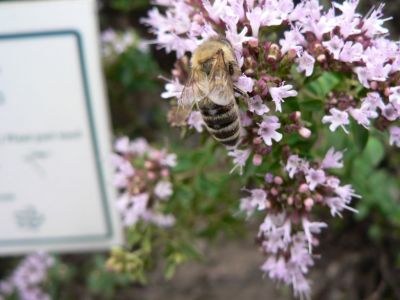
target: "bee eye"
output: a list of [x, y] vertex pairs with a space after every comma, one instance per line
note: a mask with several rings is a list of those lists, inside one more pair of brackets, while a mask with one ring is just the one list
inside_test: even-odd
[[229, 70], [229, 73], [232, 77], [234, 74], [234, 70], [232, 62], [231, 64], [230, 62], [228, 66]]

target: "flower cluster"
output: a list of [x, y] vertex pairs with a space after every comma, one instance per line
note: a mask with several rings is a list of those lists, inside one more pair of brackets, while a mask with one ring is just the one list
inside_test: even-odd
[[263, 252], [267, 255], [267, 259], [261, 268], [271, 279], [292, 285], [295, 296], [308, 299], [310, 295], [310, 283], [306, 276], [310, 267], [315, 263], [311, 249], [319, 243], [316, 236], [323, 228], [327, 227], [327, 223], [311, 221], [311, 212], [315, 206], [325, 206], [329, 208], [332, 216], [341, 216], [344, 210], [356, 211], [349, 206], [353, 197], [358, 197], [350, 185], [340, 185], [340, 179], [327, 173], [329, 169], [343, 167], [342, 158], [342, 153], [331, 148], [321, 163], [312, 163], [296, 155], [289, 156], [284, 169], [284, 176], [274, 176], [270, 173], [267, 173], [262, 184], [258, 187], [247, 191], [249, 195], [241, 200], [240, 208], [249, 217], [257, 211], [266, 211], [266, 216], [259, 229], [257, 239]]
[[[325, 125], [333, 132], [340, 128], [349, 134], [349, 125], [353, 122], [367, 129], [373, 128], [389, 132], [389, 144], [400, 146], [400, 44], [389, 39], [384, 24], [389, 18], [383, 18], [383, 5], [375, 6], [365, 17], [357, 12], [359, 0], [347, 0], [335, 3], [327, 10], [316, 0], [303, 0], [296, 6], [292, 0], [154, 0], [163, 9], [153, 8], [143, 21], [156, 36], [155, 44], [169, 52], [176, 52], [177, 60], [172, 71], [172, 79], [167, 82], [162, 98], [179, 98], [190, 72], [189, 57], [198, 46], [211, 37], [219, 36], [229, 41], [234, 51], [242, 73], [233, 84], [243, 93], [237, 94], [242, 130], [240, 143], [228, 153], [240, 175], [250, 158], [254, 166], [277, 166], [281, 159], [276, 158], [282, 154], [287, 158], [285, 177], [267, 175], [263, 186], [250, 191], [250, 196], [242, 199], [241, 207], [249, 216], [257, 210], [266, 210], [268, 214], [258, 234], [262, 249], [270, 256], [262, 269], [272, 278], [292, 285], [296, 295], [302, 297], [310, 295], [310, 285], [305, 276], [313, 262], [311, 247], [317, 243], [316, 234], [327, 224], [310, 221], [310, 213], [315, 204], [328, 206], [333, 216], [340, 215], [344, 209], [354, 211], [349, 205], [352, 197], [358, 197], [350, 185], [341, 186], [339, 178], [328, 175], [327, 169], [342, 167], [342, 153], [330, 149], [322, 163], [311, 163], [295, 155], [290, 156], [286, 153], [298, 153], [297, 144], [310, 144], [318, 134], [310, 130]], [[172, 126], [187, 126], [199, 132], [205, 131], [201, 113], [195, 110], [185, 119], [184, 114], [173, 103], [168, 118]], [[319, 80], [327, 75], [338, 78], [338, 83], [322, 93], [312, 91], [311, 84], [322, 86]], [[318, 102], [318, 108], [311, 118], [305, 108], [308, 97]]]
[[[282, 112], [282, 104], [285, 99], [297, 96], [296, 83], [290, 83], [292, 65], [307, 77], [320, 74], [325, 71], [339, 72], [348, 76], [348, 80], [358, 80], [363, 92], [353, 95], [345, 88], [346, 95], [334, 92], [326, 103], [326, 114], [321, 121], [329, 124], [329, 128], [334, 132], [339, 126], [347, 132], [346, 126], [350, 124], [349, 115], [359, 124], [368, 129], [373, 121], [379, 130], [389, 129], [390, 143], [396, 145], [400, 143], [398, 135], [399, 128], [396, 124], [400, 118], [400, 50], [399, 43], [389, 40], [386, 36], [388, 30], [382, 25], [391, 18], [384, 18], [382, 13], [383, 5], [374, 8], [365, 17], [357, 12], [358, 0], [347, 0], [342, 3], [334, 2], [330, 10], [324, 11], [317, 0], [305, 0], [295, 6], [292, 0], [263, 1], [249, 0], [189, 0], [158, 0], [154, 3], [164, 7], [165, 14], [155, 7], [143, 21], [157, 37], [156, 44], [168, 52], [176, 51], [177, 58], [186, 61], [186, 65], [179, 62], [173, 73], [174, 78], [166, 86], [167, 92], [163, 93], [164, 98], [179, 96], [186, 81], [188, 68], [186, 53], [192, 53], [197, 46], [209, 38], [217, 35], [225, 37], [232, 45], [243, 73], [235, 84], [251, 96], [246, 101], [247, 107], [240, 108], [255, 122], [248, 124], [253, 129], [258, 126], [258, 134], [267, 146], [281, 141], [284, 118], [273, 115]], [[275, 31], [282, 28], [281, 37], [274, 41], [269, 40], [264, 32], [272, 26]], [[196, 112], [189, 126], [201, 132], [201, 120]], [[297, 131], [302, 137], [307, 137], [312, 133], [298, 127]], [[241, 146], [248, 146], [249, 139], [244, 139]], [[273, 102], [273, 108], [268, 102]]]
[[133, 30], [129, 30], [122, 32], [117, 32], [110, 28], [102, 32], [101, 36], [102, 48], [102, 54], [105, 59], [113, 60], [117, 56], [127, 51], [129, 48], [134, 47], [145, 53], [148, 52], [148, 43], [140, 38]]
[[163, 201], [167, 201], [174, 191], [170, 179], [170, 168], [176, 166], [176, 154], [166, 153], [166, 150], [158, 150], [150, 146], [144, 138], [138, 138], [132, 141], [125, 137], [120, 137], [115, 143], [115, 153], [112, 158], [113, 165], [116, 169], [114, 184], [120, 191], [120, 195], [117, 201], [117, 208], [121, 214], [124, 225], [128, 227], [134, 225], [140, 220], [152, 223], [162, 227], [168, 227], [173, 225], [175, 221], [173, 215], [163, 214], [159, 211]]
[[35, 253], [24, 258], [8, 278], [0, 282], [0, 299], [5, 299], [10, 296], [15, 295], [22, 300], [50, 300], [50, 296], [42, 289], [42, 285], [46, 281], [48, 274], [48, 270], [53, 264], [53, 258], [47, 254], [41, 253]]

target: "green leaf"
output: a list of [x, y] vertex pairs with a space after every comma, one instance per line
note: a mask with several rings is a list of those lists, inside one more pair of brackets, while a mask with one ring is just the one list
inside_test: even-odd
[[381, 161], [384, 158], [385, 152], [383, 144], [377, 139], [371, 136], [370, 136], [368, 140], [367, 144], [362, 155], [363, 159], [364, 162], [369, 164], [373, 167], [377, 166]]
[[314, 112], [319, 111], [323, 111], [324, 105], [324, 104], [322, 101], [318, 100], [306, 100], [300, 103], [301, 110], [308, 111]]
[[165, 270], [164, 275], [167, 280], [171, 279], [175, 273], [177, 265], [173, 262], [172, 261], [168, 262], [166, 267]]
[[365, 147], [367, 144], [369, 135], [369, 131], [363, 127], [357, 124], [356, 122], [352, 121], [351, 124], [351, 133], [355, 143], [359, 150], [359, 151], [363, 151]]
[[306, 89], [320, 98], [325, 98], [325, 96], [337, 86], [340, 82], [340, 77], [338, 74], [331, 72], [325, 72], [317, 79], [306, 85]]

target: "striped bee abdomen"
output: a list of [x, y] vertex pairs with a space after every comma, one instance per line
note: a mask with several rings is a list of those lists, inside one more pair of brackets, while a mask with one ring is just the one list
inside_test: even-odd
[[240, 122], [237, 108], [234, 102], [224, 106], [216, 104], [206, 98], [198, 103], [200, 111], [207, 126], [207, 129], [216, 140], [227, 146], [235, 146], [239, 140], [240, 132]]

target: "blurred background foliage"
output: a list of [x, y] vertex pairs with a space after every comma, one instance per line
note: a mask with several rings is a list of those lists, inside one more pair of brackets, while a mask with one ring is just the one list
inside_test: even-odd
[[[130, 289], [143, 287], [148, 281], [148, 272], [157, 272], [161, 270], [166, 279], [171, 278], [179, 265], [190, 260], [203, 261], [207, 259], [207, 249], [220, 239], [244, 237], [246, 231], [254, 236], [256, 228], [246, 229], [243, 219], [238, 217], [239, 191], [247, 180], [250, 173], [265, 173], [268, 169], [281, 167], [263, 164], [258, 170], [254, 167], [241, 177], [229, 173], [231, 166], [224, 149], [210, 140], [204, 141], [204, 136], [195, 135], [180, 140], [180, 130], [169, 127], [166, 115], [169, 102], [160, 98], [165, 82], [158, 75], [168, 78], [176, 56], [158, 50], [151, 46], [148, 52], [141, 51], [135, 47], [130, 47], [111, 61], [105, 61], [104, 67], [114, 132], [116, 136], [127, 135], [132, 138], [142, 136], [161, 147], [167, 146], [178, 155], [178, 164], [174, 171], [174, 192], [165, 209], [176, 216], [177, 224], [168, 231], [139, 223], [127, 232], [127, 246], [123, 249], [114, 249], [108, 259], [108, 254], [64, 255], [57, 258], [55, 266], [51, 271], [47, 286], [53, 299], [134, 299]], [[317, 140], [317, 147], [312, 147], [319, 137], [307, 141], [295, 139], [286, 141], [296, 145], [304, 156], [315, 154], [320, 157], [332, 144], [338, 149], [345, 149], [345, 167], [339, 174], [344, 182], [352, 184], [363, 199], [355, 202], [359, 213], [353, 216], [349, 214], [342, 220], [331, 220], [331, 230], [324, 239], [331, 243], [321, 253], [331, 252], [318, 267], [323, 270], [329, 263], [329, 259], [347, 263], [337, 257], [337, 250], [344, 257], [354, 250], [362, 257], [353, 267], [354, 276], [365, 277], [367, 287], [354, 284], [356, 298], [342, 299], [365, 299], [367, 294], [373, 294], [383, 277], [397, 277], [400, 264], [400, 155], [398, 149], [388, 146], [384, 141], [388, 139], [375, 129], [369, 132], [354, 123], [351, 128], [358, 138], [353, 140], [341, 132], [331, 133], [326, 127], [318, 132], [326, 138]], [[145, 16], [150, 5], [149, 0], [112, 0], [101, 2], [99, 11], [102, 30], [111, 28], [118, 31], [133, 30], [142, 38], [151, 41], [152, 37], [140, 22], [140, 18]], [[305, 81], [296, 83], [306, 86], [307, 93], [300, 94], [297, 102], [288, 100], [287, 105], [292, 111], [301, 109], [304, 120], [316, 125], [312, 120], [321, 119], [324, 99], [329, 92], [348, 88], [337, 73], [321, 73]], [[326, 287], [328, 283], [333, 290], [344, 278], [327, 281], [315, 299], [334, 299]], [[400, 21], [400, 12], [397, 1], [387, 1], [385, 13]], [[389, 287], [380, 299], [399, 299], [399, 287], [388, 280]], [[8, 274], [18, 260], [0, 259], [0, 278]], [[110, 272], [107, 266], [110, 259], [120, 263], [120, 272]], [[366, 0], [361, 2], [364, 11], [381, 1]], [[400, 27], [390, 22], [394, 36], [399, 37]], [[365, 272], [374, 274], [366, 279]], [[379, 257], [384, 257], [385, 265]], [[255, 248], [253, 255], [258, 255]]]

